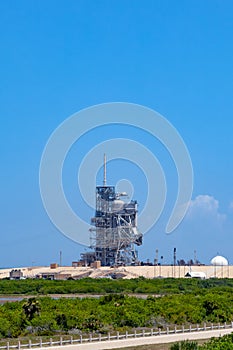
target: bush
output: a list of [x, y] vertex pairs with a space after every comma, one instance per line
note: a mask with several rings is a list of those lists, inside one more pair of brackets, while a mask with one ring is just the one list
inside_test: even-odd
[[198, 346], [197, 342], [183, 341], [182, 342], [176, 343], [175, 344], [171, 346], [170, 350], [198, 350]]

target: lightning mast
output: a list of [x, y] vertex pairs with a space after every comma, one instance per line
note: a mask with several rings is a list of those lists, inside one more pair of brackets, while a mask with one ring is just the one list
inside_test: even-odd
[[106, 154], [104, 154], [104, 171], [103, 186], [106, 187], [107, 186], [107, 182], [106, 167]]

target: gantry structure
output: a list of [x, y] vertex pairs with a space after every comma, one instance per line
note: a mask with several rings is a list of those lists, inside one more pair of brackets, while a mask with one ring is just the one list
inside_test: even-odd
[[106, 165], [106, 155], [104, 155], [104, 173], [103, 186], [96, 186], [96, 207], [95, 216], [91, 219], [91, 223], [94, 227], [90, 229], [91, 233], [91, 247], [94, 251], [94, 259], [100, 261], [102, 266], [134, 265], [138, 263], [138, 258], [135, 246], [138, 246], [142, 244], [142, 234], [138, 231], [137, 224], [137, 214], [138, 212], [136, 199], [129, 202], [121, 199], [127, 196], [126, 192], [117, 193], [114, 186], [107, 186]]

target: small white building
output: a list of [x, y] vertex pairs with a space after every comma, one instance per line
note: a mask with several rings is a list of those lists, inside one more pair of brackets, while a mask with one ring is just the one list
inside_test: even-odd
[[202, 279], [206, 279], [206, 274], [203, 272], [197, 272], [192, 271], [188, 272], [185, 276], [186, 277], [197, 278]]

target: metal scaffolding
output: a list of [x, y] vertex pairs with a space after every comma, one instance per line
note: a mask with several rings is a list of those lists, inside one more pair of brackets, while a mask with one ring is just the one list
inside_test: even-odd
[[142, 235], [137, 228], [137, 201], [133, 200], [128, 203], [120, 199], [124, 196], [128, 195], [124, 192], [116, 194], [114, 186], [107, 186], [106, 175], [106, 156], [104, 156], [104, 175], [103, 186], [96, 186], [96, 208], [95, 217], [91, 218], [91, 223], [94, 227], [90, 229], [91, 233], [91, 248], [93, 248], [95, 253], [95, 260], [100, 260], [102, 266], [127, 265], [132, 265], [138, 263], [137, 253], [135, 249], [135, 245], [142, 245]]

